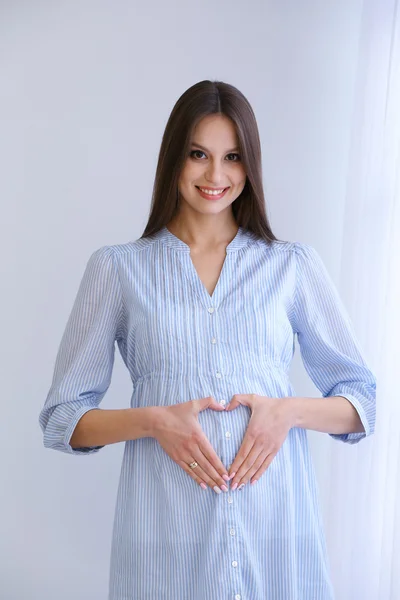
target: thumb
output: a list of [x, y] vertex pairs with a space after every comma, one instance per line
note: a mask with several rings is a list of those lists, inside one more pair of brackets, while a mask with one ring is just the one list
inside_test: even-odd
[[218, 411], [223, 411], [226, 409], [216, 401], [214, 397], [210, 396], [208, 397], [202, 398], [198, 400], [197, 401], [198, 408], [199, 412], [208, 408]]
[[242, 394], [237, 394], [233, 395], [231, 400], [226, 410], [229, 411], [233, 410], [239, 406], [240, 404], [245, 405], [249, 406], [249, 405], [246, 400], [246, 395]]

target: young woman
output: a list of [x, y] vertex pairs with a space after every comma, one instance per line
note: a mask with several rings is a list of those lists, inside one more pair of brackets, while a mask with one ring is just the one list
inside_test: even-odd
[[[331, 600], [333, 596], [315, 476], [307, 442], [307, 428], [323, 432], [352, 445], [374, 432], [376, 380], [364, 359], [342, 301], [316, 249], [303, 243], [279, 241], [273, 234], [266, 214], [262, 182], [260, 141], [254, 112], [240, 90], [223, 82], [206, 80], [193, 85], [179, 98], [171, 114], [161, 144], [149, 221], [142, 236], [138, 240], [97, 249], [90, 257], [58, 351], [52, 384], [39, 418], [46, 447], [81, 456], [95, 453], [108, 444], [126, 441], [116, 506], [111, 555], [109, 600]], [[129, 408], [114, 411], [98, 408], [111, 382], [116, 341], [134, 385]], [[297, 338], [306, 370], [322, 394], [322, 398], [298, 398], [288, 376]]]

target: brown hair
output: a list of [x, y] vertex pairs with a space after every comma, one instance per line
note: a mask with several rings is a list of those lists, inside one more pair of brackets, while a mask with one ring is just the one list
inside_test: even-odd
[[142, 237], [147, 237], [160, 230], [179, 212], [178, 187], [179, 176], [187, 158], [190, 147], [192, 132], [201, 119], [212, 114], [221, 114], [230, 118], [235, 125], [239, 143], [239, 150], [243, 166], [247, 176], [243, 191], [232, 204], [232, 211], [237, 225], [251, 231], [269, 244], [273, 241], [279, 241], [272, 232], [266, 211], [262, 181], [261, 146], [255, 115], [247, 99], [235, 86], [219, 81], [204, 80], [195, 84], [185, 91], [175, 104], [165, 128], [158, 159], [149, 218]]

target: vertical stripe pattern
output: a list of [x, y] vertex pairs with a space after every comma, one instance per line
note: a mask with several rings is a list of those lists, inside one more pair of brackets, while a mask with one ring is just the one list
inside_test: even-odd
[[[299, 242], [273, 242], [271, 246], [241, 227], [226, 249], [226, 259], [211, 297], [201, 281], [191, 260], [189, 247], [165, 227], [150, 237], [97, 249], [89, 259], [58, 350], [52, 384], [39, 417], [45, 447], [80, 456], [97, 453], [103, 446], [74, 449], [69, 444], [75, 426], [85, 412], [98, 408], [110, 384], [116, 343], [133, 381], [131, 407], [169, 405], [209, 396], [228, 404], [235, 393], [250, 393], [281, 398], [297, 395], [288, 374], [297, 338], [304, 366], [323, 397], [343, 395], [355, 406], [366, 432], [331, 436], [352, 445], [374, 432], [376, 380], [365, 361], [345, 308], [321, 259], [313, 247]], [[256, 485], [218, 495], [210, 489], [203, 491], [165, 452], [153, 437], [126, 441], [116, 504], [110, 568], [108, 600], [334, 600], [315, 477], [305, 429], [292, 428], [276, 457]], [[250, 416], [249, 408], [240, 406], [230, 413], [205, 410], [199, 414], [200, 425], [226, 467], [232, 463], [241, 445]]]

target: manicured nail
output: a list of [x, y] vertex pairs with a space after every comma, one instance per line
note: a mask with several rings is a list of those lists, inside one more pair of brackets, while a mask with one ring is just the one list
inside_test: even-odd
[[223, 474], [222, 477], [225, 481], [229, 481], [230, 479], [230, 478], [227, 474]]
[[227, 486], [223, 485], [221, 485], [221, 487], [222, 491], [227, 492], [228, 490]]
[[200, 486], [203, 490], [207, 489], [206, 483], [205, 485], [203, 481], [202, 483], [201, 481]]
[[231, 488], [232, 492], [233, 491], [237, 488], [238, 484], [237, 482], [233, 484]]
[[217, 494], [221, 494], [221, 489], [220, 489], [216, 486], [214, 486], [213, 489]]
[[243, 482], [238, 488], [238, 491], [241, 491], [245, 485]]
[[234, 472], [230, 475], [229, 479], [232, 479], [236, 474], [236, 472]]
[[253, 484], [257, 483], [258, 479], [257, 481], [256, 479], [252, 481], [251, 484], [251, 485], [255, 485]]

